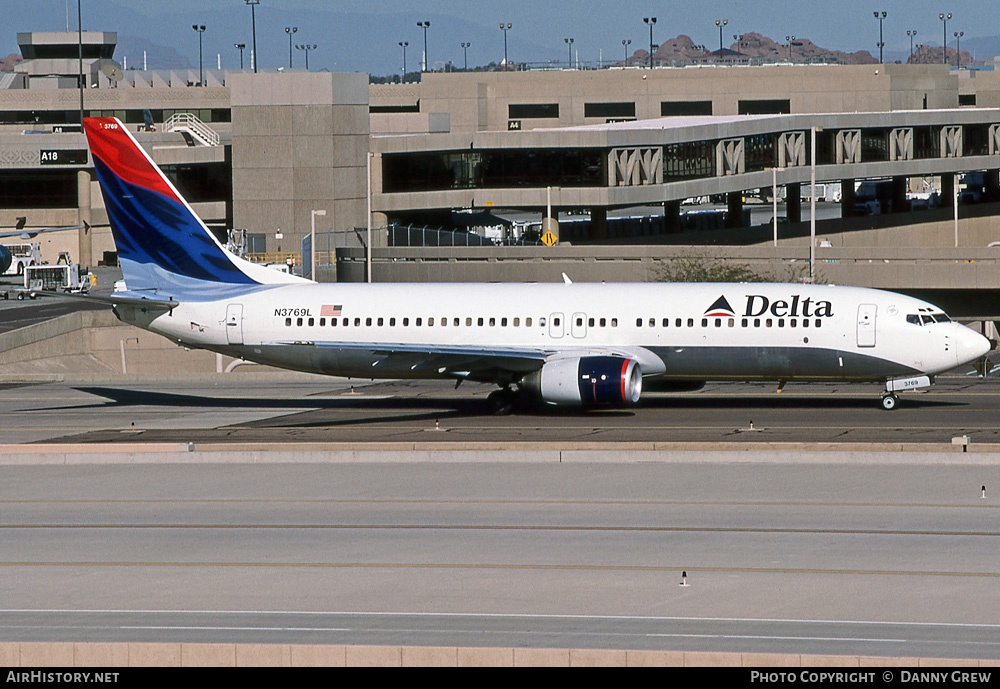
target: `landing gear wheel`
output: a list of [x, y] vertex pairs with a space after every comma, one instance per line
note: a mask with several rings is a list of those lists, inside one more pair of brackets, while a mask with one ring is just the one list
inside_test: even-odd
[[885, 410], [892, 410], [896, 408], [898, 404], [899, 400], [898, 396], [894, 394], [886, 394], [882, 396], [882, 405]]
[[491, 411], [494, 415], [507, 415], [511, 413], [514, 407], [515, 401], [515, 394], [508, 388], [497, 390], [491, 393], [487, 399], [487, 403]]

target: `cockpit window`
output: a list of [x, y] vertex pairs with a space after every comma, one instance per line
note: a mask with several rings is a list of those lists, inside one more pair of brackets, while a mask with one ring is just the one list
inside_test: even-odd
[[906, 316], [906, 321], [911, 324], [917, 325], [921, 325], [920, 316], [914, 314], [910, 314]]
[[924, 315], [923, 314], [922, 319], [923, 324], [927, 324], [932, 323], [934, 322], [934, 318], [928, 315]]
[[952, 322], [949, 316], [943, 313], [935, 313], [934, 315], [936, 322]]
[[908, 323], [920, 326], [935, 323], [942, 323], [951, 322], [951, 318], [942, 312], [936, 313], [909, 314], [905, 317]]

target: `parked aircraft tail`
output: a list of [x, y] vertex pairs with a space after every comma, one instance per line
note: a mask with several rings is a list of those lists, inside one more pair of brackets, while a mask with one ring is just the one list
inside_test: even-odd
[[205, 225], [119, 119], [107, 117], [85, 119], [84, 125], [128, 291], [165, 289], [197, 290], [222, 284], [246, 286], [304, 281], [300, 278], [251, 263], [227, 251]]

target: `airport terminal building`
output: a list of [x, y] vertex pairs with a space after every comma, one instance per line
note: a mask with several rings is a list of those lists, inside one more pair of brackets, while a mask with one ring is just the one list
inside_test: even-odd
[[[725, 205], [724, 229], [737, 232], [748, 223], [743, 204], [776, 182], [786, 200], [784, 216], [792, 225], [802, 219], [802, 190], [813, 181], [839, 184], [843, 219], [858, 215], [854, 183], [879, 179], [882, 214], [908, 211], [907, 191], [933, 188], [943, 200], [955, 197], [960, 176], [976, 172], [983, 210], [1000, 200], [1000, 73], [933, 65], [735, 65], [680, 68], [426, 73], [418, 84], [370, 84], [366, 74], [224, 71], [170, 71], [124, 69], [114, 59], [115, 33], [83, 33], [85, 88], [79, 89], [77, 33], [18, 33], [23, 62], [0, 76], [0, 228], [37, 228], [87, 223], [88, 231], [47, 238], [49, 261], [62, 249], [84, 266], [113, 259], [113, 246], [79, 116], [119, 116], [205, 221], [223, 237], [230, 228], [244, 229], [247, 253], [285, 260], [298, 257], [302, 240], [316, 228], [318, 263], [332, 264], [335, 250], [350, 258], [370, 243], [377, 248], [396, 244], [393, 227], [439, 228], [446, 233], [464, 232], [460, 218], [504, 209], [537, 218], [539, 229], [583, 252], [591, 244], [687, 242], [681, 204], [687, 199], [710, 197]], [[987, 245], [982, 223], [955, 243]], [[318, 271], [320, 279], [360, 279], [356, 271]], [[540, 252], [551, 247], [503, 247], [490, 240], [484, 250]], [[647, 220], [622, 223], [621, 216], [643, 216]], [[760, 244], [746, 235], [732, 244]]]

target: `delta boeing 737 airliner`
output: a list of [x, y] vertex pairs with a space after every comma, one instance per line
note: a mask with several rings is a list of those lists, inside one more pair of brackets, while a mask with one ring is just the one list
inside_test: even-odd
[[224, 249], [117, 118], [88, 118], [85, 128], [127, 287], [107, 298], [119, 319], [164, 336], [185, 347], [200, 348], [259, 363], [301, 371], [362, 378], [439, 378], [496, 384], [489, 401], [494, 412], [507, 412], [521, 399], [552, 405], [600, 406], [637, 404], [643, 389], [693, 390], [709, 381], [865, 381], [883, 383], [882, 404], [888, 410], [898, 405], [897, 391], [928, 387], [936, 374], [981, 359], [990, 349], [990, 342], [928, 303], [895, 293], [864, 288], [792, 284], [550, 283], [546, 284], [319, 284], [248, 262]]

